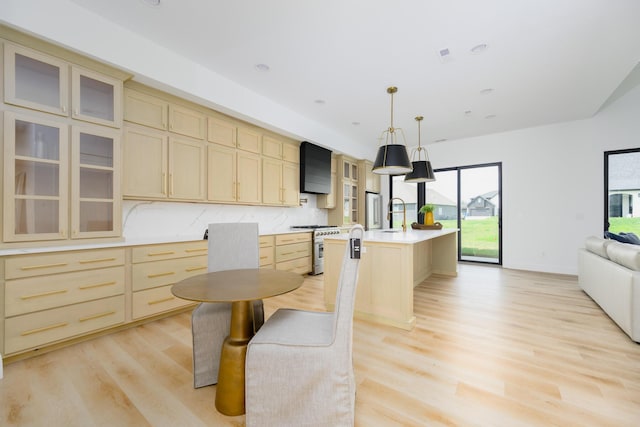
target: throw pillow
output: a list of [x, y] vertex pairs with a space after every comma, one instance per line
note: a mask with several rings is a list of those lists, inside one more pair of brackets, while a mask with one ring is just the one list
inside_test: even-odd
[[626, 233], [622, 232], [619, 234], [612, 233], [607, 231], [605, 233], [605, 237], [623, 243], [628, 243], [633, 244], [640, 245], [640, 238], [633, 233]]

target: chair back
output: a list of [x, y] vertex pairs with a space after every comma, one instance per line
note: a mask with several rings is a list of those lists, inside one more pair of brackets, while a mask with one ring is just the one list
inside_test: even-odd
[[208, 225], [208, 271], [211, 272], [247, 268], [259, 268], [259, 232], [257, 223], [213, 223]]
[[336, 296], [334, 316], [334, 345], [344, 348], [338, 350], [338, 354], [343, 354], [348, 357], [349, 364], [351, 363], [353, 315], [358, 277], [360, 259], [352, 259], [350, 255], [350, 240], [355, 238], [360, 239], [361, 248], [363, 244], [364, 229], [361, 224], [356, 224], [350, 230], [344, 253]]

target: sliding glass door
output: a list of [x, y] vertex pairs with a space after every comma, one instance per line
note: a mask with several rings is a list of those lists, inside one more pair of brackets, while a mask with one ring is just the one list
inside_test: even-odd
[[621, 150], [605, 152], [605, 162], [604, 166], [605, 172], [604, 231], [609, 231], [616, 234], [624, 232], [640, 235], [640, 148]]
[[456, 227], [460, 229], [458, 245], [458, 257], [460, 261], [468, 261], [498, 264], [502, 264], [501, 241], [501, 205], [501, 163], [488, 164], [458, 167], [438, 170], [435, 171], [436, 181], [426, 183], [424, 191], [424, 203], [435, 205], [434, 214], [434, 219], [448, 228]]

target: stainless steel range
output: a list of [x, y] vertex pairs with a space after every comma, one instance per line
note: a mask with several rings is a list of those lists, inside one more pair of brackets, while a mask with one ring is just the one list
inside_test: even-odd
[[312, 251], [313, 265], [312, 274], [315, 275], [322, 274], [324, 270], [323, 243], [324, 237], [330, 235], [340, 234], [339, 228], [335, 226], [313, 225], [305, 225], [301, 226], [293, 226], [290, 228], [299, 229], [313, 229]]

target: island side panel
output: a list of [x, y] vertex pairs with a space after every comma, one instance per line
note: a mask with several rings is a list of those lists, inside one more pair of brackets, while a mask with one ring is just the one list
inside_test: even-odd
[[[354, 314], [356, 318], [365, 319], [409, 330], [415, 326], [415, 317], [413, 313], [413, 245], [408, 244], [365, 242], [360, 267]], [[324, 257], [325, 261], [324, 286], [325, 304], [329, 310], [333, 310], [342, 260], [345, 248], [345, 240], [324, 239]]]
[[458, 264], [457, 259], [457, 231], [455, 232], [443, 235], [433, 240], [432, 249], [432, 273], [456, 277]]

